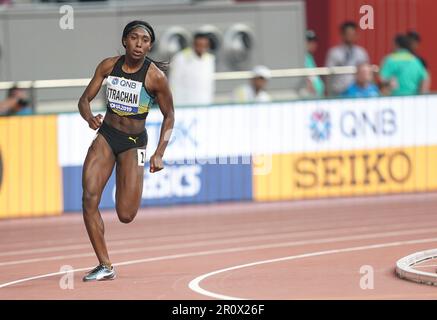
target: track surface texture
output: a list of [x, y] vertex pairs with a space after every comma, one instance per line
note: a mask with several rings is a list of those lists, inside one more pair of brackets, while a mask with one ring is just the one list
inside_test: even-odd
[[[0, 299], [322, 299], [437, 299], [437, 287], [418, 284], [396, 278], [395, 265], [397, 260], [412, 253], [437, 247], [437, 193], [416, 194], [268, 203], [230, 203], [176, 207], [142, 208], [133, 223], [123, 225], [112, 211], [103, 212], [109, 253], [117, 272], [116, 280], [99, 282], [83, 283], [81, 279], [85, 272], [95, 266], [97, 262], [86, 232], [81, 213], [69, 213], [59, 217], [6, 220], [0, 221]], [[437, 262], [427, 261], [427, 271], [433, 271], [437, 266]], [[66, 290], [66, 283], [75, 288]]]

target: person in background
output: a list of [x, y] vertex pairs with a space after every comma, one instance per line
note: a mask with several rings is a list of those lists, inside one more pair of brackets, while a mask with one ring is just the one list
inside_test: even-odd
[[233, 94], [234, 102], [239, 103], [264, 102], [269, 102], [272, 100], [269, 94], [265, 91], [268, 81], [271, 77], [271, 73], [269, 69], [264, 66], [260, 65], [253, 68], [252, 73], [252, 79], [250, 79], [250, 82], [236, 89]]
[[214, 78], [215, 68], [215, 56], [207, 51], [210, 49], [210, 43], [208, 35], [204, 33], [195, 33], [192, 48], [187, 48], [175, 54], [170, 64], [169, 81], [172, 92], [175, 105], [207, 105], [212, 104], [214, 100], [215, 82]]
[[[307, 30], [306, 35], [306, 41], [307, 51], [305, 55], [305, 59], [304, 66], [306, 68], [317, 68], [315, 61], [313, 56], [317, 50], [318, 46], [318, 41], [316, 33], [312, 30]], [[322, 97], [324, 96], [324, 92], [325, 88], [324, 83], [320, 76], [311, 76], [306, 79], [306, 90], [311, 96]]]
[[415, 31], [409, 31], [407, 34], [407, 36], [409, 40], [409, 51], [414, 55], [421, 61], [425, 68], [426, 69], [428, 69], [428, 65], [424, 58], [419, 55], [418, 53], [418, 49], [421, 42], [421, 38], [420, 34]]
[[412, 95], [429, 92], [430, 83], [428, 73], [420, 60], [409, 51], [409, 38], [405, 35], [398, 34], [394, 39], [395, 48], [394, 52], [385, 57], [381, 65], [380, 76], [381, 80], [385, 85], [389, 85], [392, 95]]
[[26, 90], [18, 87], [14, 86], [8, 90], [7, 97], [5, 100], [0, 102], [0, 115], [25, 115], [32, 114], [32, 109], [29, 104], [28, 95]]
[[376, 97], [380, 95], [377, 85], [373, 81], [374, 78], [372, 66], [367, 63], [363, 63], [365, 64], [360, 64], [357, 68], [356, 79], [354, 83], [348, 87], [348, 89], [341, 95], [344, 97], [358, 98], [359, 97]]
[[379, 88], [380, 96], [391, 96], [391, 88], [389, 83], [380, 82], [379, 84]]
[[[351, 66], [357, 66], [363, 63], [369, 63], [369, 58], [365, 49], [357, 45], [356, 44], [358, 37], [357, 31], [358, 27], [355, 22], [347, 21], [341, 25], [340, 29], [342, 41], [342, 44], [339, 45], [332, 48], [328, 51], [326, 62], [326, 67]], [[354, 74], [346, 74], [344, 75], [334, 75], [329, 78], [331, 95], [341, 95], [354, 81]]]

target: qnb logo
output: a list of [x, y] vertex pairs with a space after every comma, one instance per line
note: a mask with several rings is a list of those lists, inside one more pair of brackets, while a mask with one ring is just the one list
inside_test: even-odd
[[117, 78], [113, 78], [112, 81], [112, 85], [117, 85], [119, 81], [119, 79]]
[[341, 113], [340, 123], [340, 127], [342, 135], [348, 138], [352, 138], [363, 137], [371, 135], [376, 136], [392, 136], [396, 134], [398, 130], [396, 115], [395, 111], [391, 109], [385, 109], [374, 112], [358, 111], [351, 110]]
[[132, 89], [135, 89], [137, 84], [135, 81], [131, 81], [123, 79], [122, 80], [121, 79], [119, 83], [120, 85], [120, 86], [124, 87], [128, 87]]
[[329, 140], [331, 133], [331, 129], [332, 125], [331, 122], [330, 115], [327, 111], [319, 110], [312, 113], [310, 121], [311, 138], [317, 142]]

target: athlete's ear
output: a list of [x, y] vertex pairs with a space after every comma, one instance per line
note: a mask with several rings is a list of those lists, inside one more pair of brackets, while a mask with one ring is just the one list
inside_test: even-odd
[[125, 48], [126, 48], [126, 41], [124, 40], [122, 40], [122, 43]]

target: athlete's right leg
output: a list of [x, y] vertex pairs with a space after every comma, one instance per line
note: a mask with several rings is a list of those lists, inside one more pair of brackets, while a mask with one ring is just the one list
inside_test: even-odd
[[82, 203], [84, 220], [89, 237], [97, 257], [100, 263], [108, 266], [111, 265], [104, 237], [104, 224], [100, 213], [98, 207], [103, 190], [112, 172], [115, 162], [115, 157], [110, 147], [104, 137], [99, 133], [89, 148], [83, 168], [82, 182], [83, 190]]

